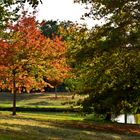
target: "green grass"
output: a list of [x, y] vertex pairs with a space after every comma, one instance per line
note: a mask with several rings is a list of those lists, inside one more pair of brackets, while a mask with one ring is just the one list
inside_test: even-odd
[[[25, 94], [17, 94], [17, 107], [50, 107], [61, 108], [59, 107], [64, 108], [69, 107], [72, 105], [70, 104], [64, 104], [67, 102], [73, 102], [79, 99], [79, 97], [76, 97], [78, 98], [72, 100], [71, 97], [73, 95], [67, 95], [67, 93], [58, 93], [58, 98], [56, 99], [54, 94], [52, 93], [37, 93], [27, 94], [23, 93]], [[12, 107], [13, 94], [9, 93], [0, 93], [0, 107]]]
[[136, 114], [135, 117], [137, 125], [138, 124], [140, 124], [140, 114]]
[[79, 114], [53, 113], [26, 113], [18, 113], [18, 115], [14, 117], [9, 114], [12, 112], [0, 112], [0, 140], [134, 140], [132, 139], [139, 140], [140, 138], [140, 137], [136, 137], [132, 136], [122, 135], [107, 133], [100, 132], [87, 130], [78, 128], [80, 129], [72, 128], [58, 123], [56, 122], [63, 121], [73, 121], [71, 122], [78, 121], [83, 121], [84, 117], [77, 115]]
[[[83, 116], [79, 115], [81, 114], [62, 112], [63, 113], [54, 112], [56, 113], [46, 112], [17, 112], [17, 116], [13, 117], [11, 112], [6, 111], [4, 112], [0, 111], [0, 140], [122, 140], [120, 139], [127, 140], [132, 140], [134, 139], [139, 140], [140, 138], [140, 137], [134, 137], [125, 135], [121, 135], [109, 133], [100, 132], [88, 130], [82, 128], [78, 128], [73, 126], [69, 126], [67, 125], [69, 122], [77, 126], [77, 122], [92, 121], [89, 123], [92, 123], [93, 119], [95, 122], [96, 118], [95, 119], [93, 115]], [[44, 93], [46, 94], [18, 94], [17, 97], [17, 105], [18, 107], [33, 108], [49, 107], [50, 108], [66, 108], [71, 106], [71, 104], [65, 104], [65, 102], [73, 102], [79, 99], [81, 97], [76, 97], [73, 101], [71, 98], [72, 95], [68, 95], [65, 93], [59, 93], [58, 97], [56, 100], [54, 94], [50, 94]], [[13, 95], [9, 93], [0, 93], [0, 107], [12, 107], [12, 105]]]

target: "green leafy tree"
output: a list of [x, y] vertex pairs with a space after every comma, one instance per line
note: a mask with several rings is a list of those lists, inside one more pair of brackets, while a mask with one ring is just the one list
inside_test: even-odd
[[[86, 26], [81, 25], [77, 24], [74, 23], [69, 21], [70, 22], [65, 22], [61, 23], [60, 28], [59, 26], [60, 33], [63, 37], [67, 47], [67, 54], [66, 52], [67, 61], [71, 68], [70, 75], [65, 81], [66, 87], [67, 85], [67, 90], [72, 93], [72, 98], [74, 98], [76, 91], [81, 87], [81, 83], [78, 77], [79, 76], [78, 72], [80, 67], [79, 63], [80, 64], [81, 59], [84, 59], [82, 55], [79, 54], [81, 50], [83, 45], [88, 43], [87, 42], [87, 40], [89, 33], [88, 28], [87, 30]], [[77, 60], [79, 59], [80, 61]], [[86, 52], [85, 53], [86, 55]]]
[[58, 21], [48, 20], [50, 21], [43, 21], [44, 23], [41, 27], [40, 29], [43, 35], [47, 36], [45, 37], [50, 37], [51, 38], [55, 36], [60, 36], [59, 29], [60, 23], [59, 25]]
[[[139, 49], [140, 39], [139, 41], [140, 35], [140, 3], [138, 0], [132, 1], [133, 0], [125, 1], [120, 0], [116, 1], [110, 0], [111, 1], [93, 0], [75, 0], [78, 2], [86, 2], [91, 5], [90, 13], [86, 13], [86, 16], [90, 16], [94, 19], [105, 19], [104, 25], [100, 26], [96, 26], [92, 29], [89, 37], [86, 44], [83, 44], [81, 50], [75, 52], [75, 60], [80, 63], [79, 68], [79, 79], [81, 79], [81, 83], [82, 87], [79, 91], [80, 94], [87, 94], [88, 96], [83, 103], [85, 110], [87, 110], [87, 107], [99, 114], [106, 114], [111, 113], [115, 114], [137, 112], [139, 108], [140, 101], [139, 90], [139, 65], [140, 67], [139, 60], [140, 51]], [[78, 57], [82, 56], [83, 58]]]

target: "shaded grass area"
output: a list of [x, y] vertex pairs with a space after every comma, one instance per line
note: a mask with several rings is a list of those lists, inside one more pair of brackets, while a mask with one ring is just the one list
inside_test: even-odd
[[[80, 111], [80, 108], [77, 106], [74, 107], [72, 103], [76, 102], [80, 97], [77, 96], [75, 99], [72, 99], [72, 95], [67, 93], [58, 93], [58, 97], [56, 99], [54, 93], [34, 93], [28, 94], [24, 93], [22, 94], [17, 94], [16, 105], [17, 108], [15, 109], [18, 111], [40, 111], [44, 112], [48, 111], [49, 112], [76, 112]], [[13, 94], [9, 93], [0, 92], [0, 110], [3, 111], [12, 111]]]
[[[20, 106], [25, 107], [61, 107], [65, 108], [71, 106], [71, 104], [67, 104], [67, 103], [71, 103], [76, 101], [80, 98], [78, 97], [74, 99], [71, 99], [72, 97], [73, 96], [67, 93], [58, 93], [58, 97], [56, 100], [55, 95], [54, 93], [33, 93], [29, 94], [23, 93], [25, 94], [17, 94], [17, 107], [22, 107]], [[3, 107], [12, 107], [13, 94], [9, 93], [7, 93], [1, 92], [0, 95], [0, 106]]]
[[[20, 113], [16, 116], [14, 117], [10, 115], [9, 116], [10, 112], [0, 112], [0, 140], [51, 140], [139, 140], [140, 138], [140, 137], [136, 136], [127, 135], [123, 135], [111, 133], [105, 133], [104, 131], [100, 132], [93, 129], [89, 129], [82, 127], [78, 127], [79, 123], [83, 123], [84, 117], [77, 115], [79, 114], [53, 113]], [[69, 125], [72, 124], [74, 125]]]

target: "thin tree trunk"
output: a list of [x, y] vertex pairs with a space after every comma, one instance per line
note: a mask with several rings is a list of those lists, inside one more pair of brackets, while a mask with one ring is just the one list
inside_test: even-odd
[[111, 121], [111, 115], [113, 115], [109, 112], [107, 112], [105, 119], [107, 121]]
[[125, 113], [124, 116], [124, 121], [126, 125], [127, 123], [127, 113]]
[[16, 115], [16, 86], [15, 75], [15, 71], [13, 71], [13, 111], [12, 115]]
[[57, 87], [55, 87], [55, 97], [57, 100]]
[[75, 99], [75, 93], [72, 93], [72, 95], [71, 99]]

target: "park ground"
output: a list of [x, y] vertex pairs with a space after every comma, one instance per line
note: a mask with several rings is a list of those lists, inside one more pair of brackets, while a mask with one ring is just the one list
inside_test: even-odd
[[[140, 126], [138, 125], [123, 124], [103, 122], [103, 121], [88, 120], [89, 116], [84, 116], [78, 113], [62, 112], [40, 112], [32, 111], [26, 112], [17, 112], [17, 116], [12, 116], [10, 111], [0, 111], [0, 140], [140, 140]], [[21, 107], [24, 106], [28, 107], [30, 106], [34, 106], [38, 108], [41, 107], [51, 106], [49, 107], [68, 107], [68, 104], [63, 103], [70, 101], [71, 96], [61, 94], [61, 96], [58, 96], [58, 99], [53, 99], [54, 95], [42, 94], [36, 94], [30, 95], [22, 94], [18, 96], [18, 100], [17, 105]], [[5, 93], [0, 95], [1, 96], [0, 107], [11, 106], [12, 96], [11, 94], [5, 94]]]

